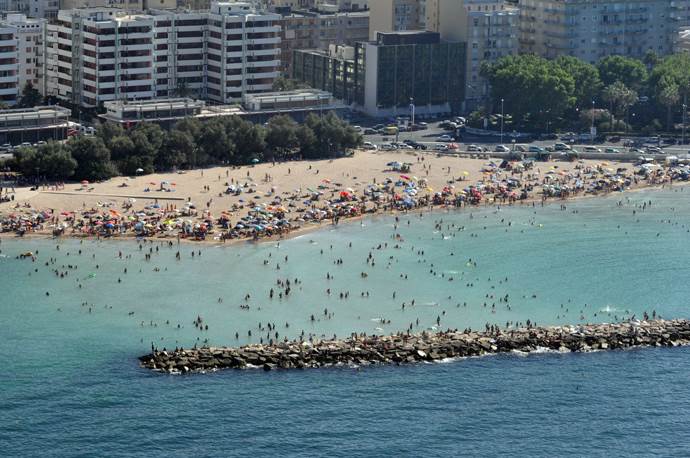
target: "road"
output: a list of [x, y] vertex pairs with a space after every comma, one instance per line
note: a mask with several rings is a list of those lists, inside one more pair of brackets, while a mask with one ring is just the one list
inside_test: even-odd
[[[435, 144], [437, 139], [442, 135], [452, 135], [452, 133], [439, 127], [438, 123], [430, 124], [427, 130], [411, 132], [401, 132], [398, 136], [397, 142], [402, 142], [409, 139], [422, 144], [428, 143]], [[677, 155], [684, 155], [690, 153], [690, 146], [686, 145], [671, 145], [663, 148], [664, 154]], [[374, 135], [364, 135], [364, 140], [379, 145], [396, 141], [396, 136], [385, 136], [376, 134]], [[629, 148], [624, 147], [621, 142], [607, 142], [602, 144], [598, 143], [594, 145], [603, 151], [606, 148], [615, 148], [621, 152], [628, 152]], [[543, 148], [550, 146], [551, 147], [561, 140], [537, 140], [528, 144], [530, 145], [539, 146]], [[492, 151], [498, 143], [477, 143], [477, 145]], [[585, 146], [592, 146], [589, 144], [575, 144], [570, 146], [582, 153], [584, 150]], [[467, 151], [467, 146], [471, 143], [460, 142], [455, 142], [459, 147], [459, 151]], [[510, 148], [507, 136], [504, 144]]]

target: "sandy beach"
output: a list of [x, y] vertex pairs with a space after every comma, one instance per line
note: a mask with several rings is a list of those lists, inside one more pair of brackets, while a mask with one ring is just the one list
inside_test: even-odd
[[[474, 204], [525, 202], [544, 199], [542, 186], [546, 183], [573, 188], [564, 197], [583, 196], [593, 180], [629, 178], [627, 189], [663, 183], [664, 177], [653, 180], [637, 180], [632, 177], [633, 165], [591, 160], [536, 162], [530, 170], [508, 170], [497, 168], [501, 160], [475, 159], [415, 152], [381, 152], [359, 151], [352, 157], [331, 160], [274, 163], [266, 163], [234, 168], [221, 167], [133, 177], [118, 177], [99, 183], [69, 183], [62, 186], [43, 186], [36, 190], [16, 188], [13, 201], [0, 203], [0, 217], [27, 217], [41, 212], [44, 221], [33, 225], [25, 234], [52, 234], [55, 227], [62, 227], [65, 235], [96, 235], [84, 227], [95, 229], [107, 222], [117, 223], [125, 220], [147, 222], [145, 236], [169, 236], [179, 233], [180, 223], [209, 224], [203, 240], [217, 240], [223, 231], [217, 223], [220, 217], [224, 218], [226, 231], [241, 222], [247, 223], [249, 214], [256, 215], [256, 210], [279, 212], [278, 219], [290, 221], [290, 227], [259, 236], [272, 236], [298, 233], [336, 217], [329, 209], [330, 205], [346, 203], [352, 207], [340, 215], [348, 218], [371, 212], [394, 209], [385, 200], [414, 198], [414, 208], [428, 207], [443, 190], [443, 202], [460, 195], [462, 189], [479, 186], [484, 194]], [[497, 186], [509, 179], [518, 180], [518, 186], [498, 193]], [[384, 199], [374, 199], [370, 191], [385, 184]], [[410, 163], [409, 171], [394, 170], [390, 163]], [[116, 232], [118, 236], [143, 234], [123, 229]], [[231, 239], [252, 238], [244, 231]], [[414, 187], [414, 194], [402, 194], [403, 188]], [[105, 215], [98, 222], [91, 218], [99, 213]], [[75, 231], [74, 226], [81, 219], [81, 231]], [[165, 228], [155, 227], [160, 221], [167, 221]], [[487, 190], [480, 187], [493, 186]]]

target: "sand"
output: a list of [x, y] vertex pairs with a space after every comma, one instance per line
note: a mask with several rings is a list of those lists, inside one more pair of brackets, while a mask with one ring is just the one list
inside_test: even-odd
[[[273, 199], [269, 194], [273, 188], [276, 196], [294, 195], [299, 188], [304, 195], [308, 189], [317, 189], [319, 185], [328, 187], [323, 190], [325, 199], [349, 188], [359, 195], [372, 182], [382, 183], [386, 178], [398, 179], [402, 173], [393, 171], [385, 164], [395, 161], [412, 163], [411, 171], [404, 174], [426, 179], [433, 191], [440, 191], [451, 180], [465, 180], [454, 185], [459, 188], [475, 183], [483, 177], [482, 168], [490, 160], [465, 158], [422, 152], [382, 152], [358, 151], [353, 157], [328, 160], [260, 164], [235, 168], [219, 167], [132, 177], [117, 177], [103, 182], [87, 184], [70, 183], [58, 192], [48, 187], [35, 191], [24, 188], [17, 188], [14, 201], [0, 204], [0, 215], [16, 211], [14, 206], [28, 204], [35, 210], [53, 210], [54, 214], [100, 207], [104, 204], [121, 211], [125, 202], [134, 198], [133, 210], [140, 209], [157, 201], [163, 208], [167, 203], [181, 208], [190, 200], [199, 211], [209, 210], [214, 219], [224, 211], [230, 211], [234, 203], [245, 207], [231, 213], [233, 223], [245, 215], [250, 208]], [[535, 169], [542, 175], [555, 167], [560, 171], [573, 171], [577, 163], [553, 161], [536, 163]], [[255, 192], [237, 196], [224, 194], [228, 184], [232, 183], [237, 184], [250, 183]], [[579, 161], [582, 166], [597, 166], [602, 161]], [[288, 208], [288, 218], [297, 217], [296, 208]], [[168, 192], [161, 190], [161, 182], [168, 182], [163, 187], [172, 190]], [[607, 165], [615, 170], [618, 165], [612, 162]], [[500, 164], [500, 159], [493, 160]]]

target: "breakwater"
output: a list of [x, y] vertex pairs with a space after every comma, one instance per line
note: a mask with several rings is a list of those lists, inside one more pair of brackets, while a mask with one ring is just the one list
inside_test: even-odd
[[495, 330], [486, 332], [454, 331], [414, 334], [397, 334], [389, 336], [353, 336], [345, 340], [298, 341], [282, 342], [269, 345], [249, 345], [237, 348], [223, 347], [210, 347], [155, 351], [139, 358], [143, 367], [169, 373], [201, 372], [222, 369], [241, 369], [257, 367], [267, 370], [278, 369], [303, 369], [343, 365], [404, 364], [439, 361], [449, 358], [471, 357], [497, 353], [518, 352], [528, 353], [545, 349], [560, 352], [583, 352], [599, 350], [610, 350], [646, 346], [681, 346], [690, 344], [690, 320], [673, 320], [634, 321], [620, 323], [526, 328], [506, 331]]

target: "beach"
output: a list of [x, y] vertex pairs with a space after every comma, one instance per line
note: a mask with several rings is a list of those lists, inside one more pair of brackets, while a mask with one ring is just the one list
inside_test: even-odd
[[284, 237], [301, 233], [309, 229], [370, 213], [427, 209], [435, 207], [499, 204], [523, 204], [550, 199], [602, 194], [614, 191], [662, 184], [669, 180], [669, 171], [664, 168], [656, 169], [648, 176], [635, 176], [633, 164], [586, 160], [571, 162], [515, 162], [501, 164], [501, 160], [477, 159], [413, 152], [386, 153], [359, 151], [352, 157], [330, 160], [303, 162], [266, 163], [234, 168], [221, 167], [133, 177], [118, 177], [99, 183], [73, 183], [14, 189], [12, 201], [0, 203], [0, 220], [6, 233], [60, 235], [118, 237], [128, 236], [178, 238], [189, 240], [227, 241], [247, 239]]

